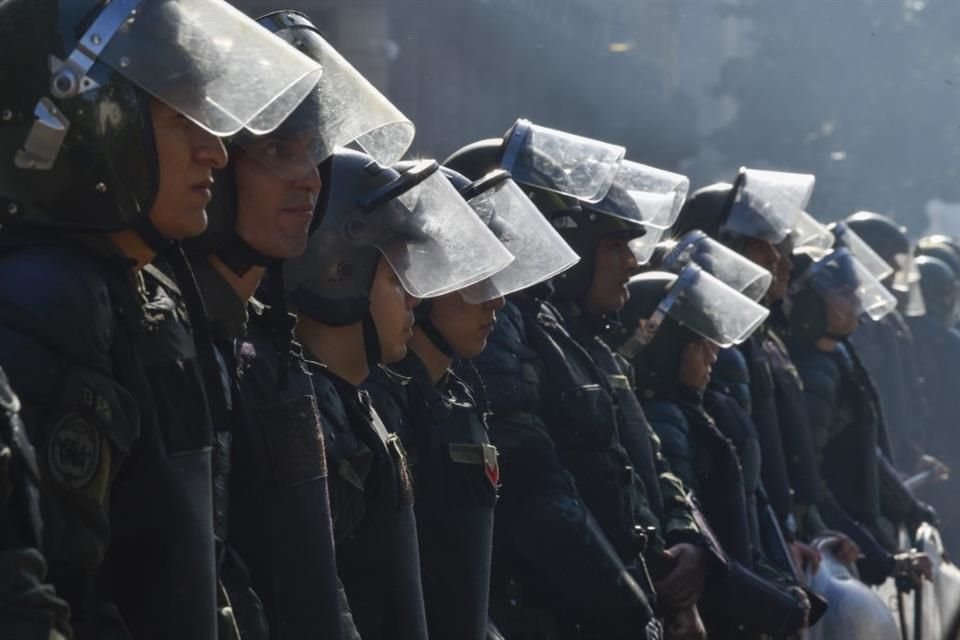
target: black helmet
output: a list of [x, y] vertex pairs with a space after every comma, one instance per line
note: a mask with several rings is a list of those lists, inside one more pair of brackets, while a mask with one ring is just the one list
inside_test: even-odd
[[938, 234], [921, 238], [918, 242], [914, 252], [918, 256], [930, 256], [943, 260], [960, 278], [960, 246], [953, 238], [943, 235]]
[[699, 190], [688, 200], [673, 230], [676, 237], [698, 228], [710, 236], [740, 252], [746, 238], [755, 239], [775, 245], [780, 244], [797, 225], [809, 200], [815, 180], [811, 174], [760, 170], [741, 167], [734, 184], [717, 183]]
[[671, 236], [678, 238], [693, 230], [699, 230], [710, 237], [725, 243], [737, 250], [743, 247], [729, 244], [731, 238], [721, 237], [721, 231], [724, 221], [732, 202], [734, 186], [729, 183], [715, 183], [695, 191], [685, 202], [678, 218], [671, 230]]
[[957, 318], [957, 310], [960, 303], [960, 279], [947, 262], [932, 256], [926, 255], [916, 258], [916, 264], [921, 276], [920, 285], [928, 313], [947, 326], [953, 326]]
[[[642, 348], [629, 353], [629, 360], [634, 370], [636, 390], [646, 398], [668, 394], [678, 385], [681, 361], [680, 356], [684, 347], [701, 337], [667, 315], [661, 321]], [[671, 273], [654, 271], [645, 273], [642, 278], [634, 278], [629, 285], [630, 297], [620, 315], [621, 323], [607, 339], [612, 348], [620, 350], [636, 331], [644, 331], [640, 323], [645, 323], [655, 315], [659, 306], [680, 276]]]
[[[0, 54], [7, 62], [0, 71], [0, 145], [9, 162], [0, 174], [0, 222], [87, 230], [110, 231], [146, 225], [158, 186], [157, 161], [149, 110], [150, 93], [214, 134], [227, 136], [251, 122], [265, 132], [276, 126], [276, 119], [258, 116], [270, 104], [274, 117], [284, 116], [307, 94], [320, 75], [319, 65], [267, 34], [237, 10], [217, 0], [193, 7], [170, 2], [123, 3], [88, 0], [8, 0], [0, 4]], [[262, 60], [270, 56], [270, 72], [249, 68], [251, 59]], [[241, 37], [244, 41], [244, 55], [225, 55]], [[236, 91], [241, 83], [248, 91]]]
[[[470, 144], [453, 153], [443, 164], [475, 181], [498, 167], [507, 170], [560, 234], [581, 258], [580, 262], [556, 278], [553, 283], [555, 296], [568, 300], [578, 300], [587, 293], [594, 277], [596, 247], [601, 237], [614, 233], [622, 233], [631, 239], [645, 234], [644, 225], [609, 210], [603, 210], [603, 203], [620, 169], [624, 150], [620, 147], [543, 128], [520, 118], [501, 139], [487, 139]], [[536, 145], [543, 139], [550, 141], [541, 148]]]
[[[400, 158], [412, 142], [414, 126], [327, 42], [307, 16], [294, 11], [276, 11], [259, 18], [257, 22], [310, 58], [323, 66], [324, 73], [316, 87], [288, 118], [268, 135], [255, 135], [248, 131], [242, 132], [230, 140], [231, 155], [241, 148], [252, 155], [282, 177], [296, 178], [329, 157], [335, 148], [355, 142], [376, 160], [388, 165]], [[191, 252], [206, 255], [216, 253], [226, 266], [241, 275], [252, 266], [266, 266], [273, 262], [275, 258], [259, 253], [236, 234], [236, 187], [233, 165], [217, 172], [213, 201], [207, 207], [209, 223], [206, 233], [192, 242]], [[285, 144], [291, 137], [308, 132], [311, 137], [307, 144], [297, 144], [295, 151], [287, 152]]]
[[850, 215], [845, 220], [846, 224], [897, 272], [904, 267], [904, 259], [911, 253], [911, 249], [906, 228], [898, 224], [891, 218], [885, 215], [864, 211]]
[[[459, 195], [433, 160], [420, 161], [403, 167], [403, 172], [381, 165], [362, 152], [340, 149], [328, 161], [330, 179], [324, 184], [318, 205], [318, 224], [303, 255], [286, 262], [286, 292], [300, 312], [326, 325], [340, 326], [369, 321], [369, 294], [381, 255], [388, 260], [409, 295], [420, 298], [435, 297], [470, 286], [501, 270], [514, 259]], [[379, 352], [368, 344], [368, 358]]]

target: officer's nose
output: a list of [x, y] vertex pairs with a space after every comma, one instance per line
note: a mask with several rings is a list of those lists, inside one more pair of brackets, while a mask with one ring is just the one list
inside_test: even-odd
[[228, 161], [228, 154], [221, 138], [217, 137], [195, 124], [191, 123], [192, 131], [191, 140], [193, 147], [193, 158], [197, 162], [215, 169], [221, 169], [225, 167]]

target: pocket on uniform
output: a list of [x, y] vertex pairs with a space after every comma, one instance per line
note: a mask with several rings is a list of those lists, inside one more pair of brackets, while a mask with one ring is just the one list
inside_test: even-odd
[[499, 470], [496, 447], [487, 444], [448, 443], [445, 463], [445, 486], [443, 490], [448, 506], [492, 508], [496, 505]]

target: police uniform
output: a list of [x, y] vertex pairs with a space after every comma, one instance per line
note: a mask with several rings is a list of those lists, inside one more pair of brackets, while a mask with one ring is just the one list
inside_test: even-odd
[[[606, 638], [637, 637], [654, 615], [650, 604], [653, 594], [641, 555], [647, 540], [637, 513], [649, 507], [643, 487], [618, 436], [615, 403], [604, 376], [583, 348], [568, 334], [556, 309], [548, 303], [525, 295], [508, 299], [484, 352], [474, 360], [486, 386], [491, 410], [489, 436], [501, 455], [502, 494], [497, 509], [494, 557], [494, 618], [509, 637], [546, 637], [580, 628], [584, 633]], [[649, 542], [662, 545], [657, 534]]]
[[331, 471], [329, 486], [338, 569], [360, 638], [392, 637], [401, 640], [421, 640], [427, 638], [416, 524], [413, 508], [413, 488], [405, 451], [398, 435], [389, 433], [372, 406], [367, 392], [358, 389], [320, 364], [311, 361], [315, 393], [323, 427], [328, 467]]
[[452, 370], [447, 371], [438, 384], [434, 385], [423, 362], [411, 350], [403, 361], [390, 365], [390, 373], [382, 370], [373, 373], [366, 383], [378, 412], [391, 432], [399, 435], [406, 451], [413, 478], [426, 610], [430, 636], [437, 638], [461, 638], [465, 640], [482, 640], [486, 637], [495, 506], [499, 473], [496, 450], [490, 443], [483, 411], [474, 391]]
[[[286, 384], [280, 389], [275, 335], [289, 327], [274, 329], [268, 308], [255, 300], [244, 303], [222, 276], [204, 260], [195, 261], [195, 272], [202, 290], [232, 390], [228, 482], [229, 508], [222, 538], [229, 544], [226, 580], [242, 637], [305, 638], [318, 633], [333, 639], [356, 637], [348, 610], [341, 611], [327, 489], [327, 470], [322, 432], [311, 377], [298, 351], [293, 352], [287, 364]], [[249, 569], [249, 585], [245, 579], [245, 567]]]

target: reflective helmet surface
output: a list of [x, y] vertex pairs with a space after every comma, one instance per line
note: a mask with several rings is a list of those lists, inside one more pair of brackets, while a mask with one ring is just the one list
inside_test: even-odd
[[725, 211], [729, 208], [732, 195], [733, 185], [726, 183], [715, 183], [697, 190], [687, 199], [671, 231], [672, 236], [678, 238], [693, 230], [699, 230], [714, 239], [728, 244], [727, 239], [721, 237], [721, 229], [724, 221]]
[[921, 256], [916, 259], [916, 264], [921, 276], [920, 284], [928, 313], [935, 317], [943, 323], [952, 326], [956, 319], [957, 306], [960, 301], [960, 280], [957, 275], [945, 261], [932, 256]]
[[845, 222], [858, 235], [894, 269], [899, 270], [902, 266], [896, 256], [910, 253], [910, 244], [907, 234], [907, 229], [897, 223], [891, 218], [885, 215], [871, 212], [861, 211], [846, 217]]
[[[0, 218], [2, 222], [94, 230], [116, 230], [129, 226], [144, 216], [152, 204], [157, 187], [157, 163], [146, 93], [103, 62], [96, 62], [87, 74], [97, 86], [65, 98], [52, 97], [50, 57], [62, 60], [78, 45], [77, 37], [103, 4], [92, 0], [8, 0], [0, 4], [0, 57], [7, 62], [0, 66], [0, 153], [4, 157], [0, 176]], [[34, 169], [22, 160], [32, 131], [41, 118], [46, 119], [54, 130], [66, 131], [49, 168], [38, 154]], [[47, 106], [46, 113], [34, 115], [41, 103]]]

